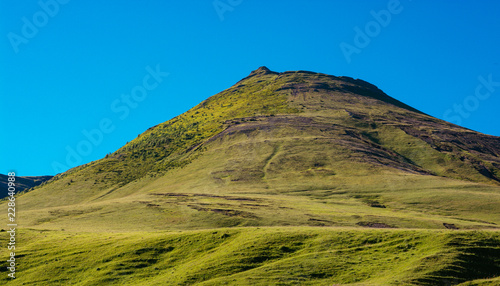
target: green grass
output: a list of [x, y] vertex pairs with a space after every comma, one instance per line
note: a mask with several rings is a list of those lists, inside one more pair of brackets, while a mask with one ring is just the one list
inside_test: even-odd
[[[173, 232], [79, 233], [60, 231], [21, 230], [19, 234], [17, 279], [8, 282], [3, 267], [0, 282], [9, 285], [245, 285], [448, 285], [472, 281], [477, 284], [466, 285], [488, 285], [489, 278], [500, 275], [500, 233], [491, 231], [367, 230], [336, 228], [323, 228], [301, 227], [289, 228], [280, 227], [276, 228], [225, 228], [214, 230]], [[7, 254], [3, 249], [0, 255], [2, 260], [7, 260]], [[2, 245], [7, 240], [2, 235]]]

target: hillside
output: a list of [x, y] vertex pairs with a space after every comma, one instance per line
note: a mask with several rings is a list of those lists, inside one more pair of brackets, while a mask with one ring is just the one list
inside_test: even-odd
[[488, 232], [412, 230], [385, 230], [302, 227], [279, 227], [275, 228], [224, 228], [213, 230], [174, 232], [86, 233], [76, 233], [65, 231], [21, 231], [23, 250], [19, 253], [20, 271], [16, 280], [7, 282], [5, 267], [0, 273], [0, 281], [5, 285], [212, 285], [429, 285], [499, 285], [500, 259], [500, 232]]
[[[107, 285], [188, 285], [205, 281], [207, 286], [225, 283], [236, 285], [310, 284], [329, 285], [334, 283], [360, 285], [454, 285], [474, 280], [476, 284], [495, 285], [500, 275], [499, 247], [500, 201], [500, 138], [479, 133], [429, 116], [387, 95], [375, 86], [362, 80], [303, 71], [276, 73], [262, 66], [231, 87], [209, 98], [185, 113], [149, 129], [106, 158], [72, 169], [18, 197], [17, 202], [22, 214], [18, 221], [26, 231], [23, 259], [26, 263], [24, 282], [35, 281], [40, 274], [57, 271], [58, 275], [43, 278], [45, 282], [78, 285], [102, 285], [105, 278]], [[60, 260], [55, 250], [45, 247], [43, 241], [66, 239], [69, 243], [60, 250], [65, 258]], [[102, 237], [104, 257], [94, 258], [92, 237]], [[47, 265], [31, 255], [43, 251], [51, 262]], [[382, 253], [386, 253], [387, 265], [376, 264]], [[75, 259], [85, 263], [85, 270], [71, 265]], [[67, 277], [71, 271], [82, 271], [85, 276]], [[332, 265], [333, 254], [341, 259]], [[151, 269], [160, 273], [153, 280]], [[391, 274], [391, 269], [397, 269], [396, 277]]]
[[[98, 217], [102, 228], [129, 229], [134, 227], [134, 217], [142, 216], [142, 227], [156, 229], [219, 227], [241, 225], [329, 225], [352, 226], [378, 223], [393, 227], [443, 228], [443, 223], [451, 223], [465, 228], [490, 227], [500, 223], [499, 208], [500, 140], [496, 137], [484, 135], [428, 116], [388, 96], [374, 86], [363, 81], [308, 72], [275, 73], [262, 66], [232, 87], [210, 98], [183, 114], [150, 129], [108, 157], [71, 170], [58, 176], [48, 184], [23, 196], [21, 201], [26, 212], [33, 213], [25, 224], [47, 228], [73, 222], [74, 215], [80, 220], [79, 227], [86, 224], [95, 225], [94, 219]], [[131, 216], [131, 220], [114, 221], [117, 216]], [[164, 220], [171, 221], [166, 224], [158, 224]]]

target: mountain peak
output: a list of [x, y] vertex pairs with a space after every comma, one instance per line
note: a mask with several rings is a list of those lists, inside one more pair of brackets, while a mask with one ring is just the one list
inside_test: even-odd
[[257, 75], [274, 74], [279, 74], [277, 73], [272, 71], [265, 66], [262, 66], [257, 69], [251, 72], [250, 75], [250, 76]]
[[240, 82], [253, 77], [255, 76], [272, 75], [274, 74], [277, 75], [280, 73], [272, 71], [265, 66], [262, 66], [257, 69], [252, 71], [248, 76], [244, 78], [239, 81]]
[[256, 70], [253, 72], [264, 72], [268, 73], [266, 72], [271, 72], [266, 66], [262, 66], [260, 67]]

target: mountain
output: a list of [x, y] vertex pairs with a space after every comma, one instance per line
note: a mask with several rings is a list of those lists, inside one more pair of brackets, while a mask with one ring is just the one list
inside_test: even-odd
[[[15, 181], [16, 193], [24, 191], [39, 185], [46, 181], [50, 180], [54, 176], [21, 176], [19, 177], [15, 177]], [[6, 175], [0, 174], [0, 199], [8, 196], [8, 176]]]
[[[207, 285], [231, 284], [235, 285], [304, 284], [330, 285], [335, 283], [365, 285], [453, 285], [469, 281], [476, 283], [494, 283], [500, 280], [500, 236], [497, 230], [500, 220], [500, 138], [479, 133], [432, 117], [389, 96], [375, 86], [362, 80], [305, 71], [274, 72], [263, 66], [229, 88], [207, 99], [183, 114], [147, 130], [122, 148], [100, 160], [74, 168], [18, 197], [18, 204], [23, 213], [18, 223], [28, 229], [25, 253], [43, 252], [46, 258], [26, 258], [30, 266], [27, 281], [64, 281], [69, 284], [94, 285], [106, 284], [189, 285], [203, 282]], [[68, 240], [58, 251], [68, 254], [61, 262], [42, 267], [44, 259], [58, 259], [58, 254], [42, 243], [62, 239]], [[87, 276], [76, 277], [39, 275], [73, 266], [75, 259], [86, 265], [74, 268]], [[93, 253], [98, 249], [102, 260], [93, 261]], [[101, 240], [98, 245], [93, 242], [94, 236]]]
[[[500, 222], [497, 209], [500, 172], [500, 139], [460, 127], [429, 116], [390, 97], [373, 85], [361, 80], [302, 71], [277, 73], [261, 67], [228, 89], [209, 98], [185, 113], [148, 130], [106, 158], [73, 169], [57, 176], [50, 183], [23, 196], [24, 208], [40, 220], [46, 208], [73, 209], [76, 204], [86, 213], [90, 211], [94, 214], [114, 212], [114, 216], [106, 216], [100, 221], [107, 229], [112, 222], [113, 228], [129, 229], [128, 220], [114, 222], [115, 213], [125, 212], [131, 216], [150, 213], [143, 221], [143, 228], [163, 229], [250, 225], [337, 225], [350, 226], [378, 224], [394, 227], [443, 227], [443, 218], [428, 221], [428, 213], [449, 216], [445, 219], [461, 227], [487, 227]], [[279, 196], [287, 199], [308, 198], [308, 204], [341, 203], [350, 209], [349, 215], [334, 212], [326, 214], [313, 211], [306, 216], [294, 217], [287, 213], [288, 204], [274, 201]], [[273, 206], [272, 210], [243, 204], [227, 207], [227, 195], [232, 201], [257, 200]], [[167, 211], [184, 218], [159, 226], [157, 213]], [[425, 220], [412, 216], [401, 220], [399, 212], [387, 212], [390, 210], [404, 210], [426, 215]], [[120, 210], [103, 203], [113, 201], [123, 205]], [[205, 214], [216, 217], [207, 225]], [[450, 204], [460, 205], [459, 209], [448, 210]], [[362, 208], [367, 208], [366, 215], [359, 215]], [[198, 203], [211, 197], [211, 203]], [[60, 220], [49, 214], [51, 222]], [[86, 216], [91, 222], [94, 216]]]

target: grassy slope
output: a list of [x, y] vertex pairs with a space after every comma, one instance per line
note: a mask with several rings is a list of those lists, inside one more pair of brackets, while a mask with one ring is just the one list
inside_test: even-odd
[[[343, 169], [351, 167], [344, 162], [371, 160], [365, 164], [352, 169], [352, 173], [376, 173], [379, 168], [387, 166], [408, 171], [416, 171], [463, 180], [500, 185], [495, 179], [500, 171], [500, 140], [494, 137], [482, 135], [407, 109], [397, 107], [375, 99], [388, 97], [377, 89], [362, 82], [309, 73], [260, 73], [239, 82], [235, 86], [212, 97], [185, 113], [175, 118], [148, 130], [110, 156], [66, 172], [42, 187], [43, 191], [32, 192], [25, 197], [27, 209], [61, 205], [71, 205], [103, 197], [136, 180], [149, 176], [162, 176], [167, 171], [184, 166], [205, 152], [209, 147], [227, 149], [226, 146], [206, 146], [216, 138], [221, 138], [220, 133], [232, 136], [269, 132], [268, 140], [276, 140], [286, 136], [289, 143], [301, 138], [302, 146], [294, 146], [297, 152], [308, 153], [308, 149], [315, 148], [316, 157], [328, 156], [341, 164]], [[275, 121], [263, 116], [281, 114], [282, 121]], [[243, 124], [251, 127], [243, 133], [237, 128]], [[254, 149], [267, 147], [254, 144]], [[273, 166], [269, 165], [265, 168], [272, 171]], [[296, 159], [316, 160], [302, 157]], [[356, 95], [353, 91], [366, 95]], [[279, 144], [271, 147], [279, 149]], [[49, 199], [58, 196], [58, 200]]]
[[[431, 228], [444, 228], [443, 223], [453, 224], [461, 228], [490, 228], [500, 224], [500, 189], [495, 182], [479, 173], [473, 165], [459, 159], [464, 147], [458, 144], [449, 147], [447, 152], [437, 150], [435, 145], [442, 133], [430, 132], [430, 143], [420, 137], [407, 134], [447, 129], [458, 137], [469, 132], [416, 112], [386, 104], [375, 99], [329, 88], [316, 89], [317, 85], [327, 82], [331, 87], [349, 83], [321, 75], [288, 73], [284, 75], [266, 74], [249, 78], [178, 117], [146, 132], [110, 157], [79, 168], [38, 190], [22, 196], [19, 203], [25, 214], [24, 225], [39, 228], [86, 230], [95, 228], [122, 231], [133, 228], [140, 222], [143, 229], [191, 229], [215, 227], [269, 225], [352, 226], [382, 224], [392, 227]], [[182, 166], [163, 173], [154, 172], [131, 183], [112, 183], [128, 172], [131, 164], [139, 168], [155, 158], [151, 154], [160, 148], [155, 140], [171, 142], [162, 150], [173, 154], [158, 161], [158, 166], [173, 161]], [[182, 128], [196, 133], [189, 140], [174, 131]], [[196, 151], [174, 153], [173, 148], [183, 149], [193, 145]], [[413, 126], [408, 118], [421, 123], [407, 133], [402, 130]], [[149, 154], [142, 159], [131, 160], [135, 154]], [[264, 109], [275, 116], [261, 116]]]
[[[85, 202], [75, 205], [70, 204], [74, 197], [54, 194], [57, 189], [52, 192], [29, 193], [19, 198], [18, 203], [24, 214], [20, 219], [23, 225], [44, 229], [119, 231], [134, 229], [139, 225], [145, 230], [172, 229], [193, 229], [215, 227], [270, 225], [353, 226], [370, 223], [382, 223], [391, 227], [412, 228], [444, 228], [443, 223], [453, 224], [461, 228], [490, 228], [500, 224], [500, 196], [499, 187], [490, 185], [402, 171], [386, 166], [374, 166], [354, 153], [348, 154], [349, 150], [335, 147], [327, 140], [322, 143], [303, 135], [300, 139], [285, 136], [297, 136], [297, 133], [275, 128], [273, 132], [281, 132], [280, 136], [266, 132], [253, 131], [250, 137], [244, 132], [215, 139], [205, 145], [206, 151], [186, 166], [171, 171], [163, 176], [145, 178], [117, 189], [112, 192], [87, 197]], [[70, 195], [85, 195], [86, 189], [82, 187]], [[344, 164], [346, 155], [352, 158], [349, 164]], [[59, 205], [47, 207], [43, 203], [58, 203]]]
[[[227, 282], [235, 285], [315, 283], [321, 285], [358, 283], [362, 285], [400, 285], [407, 283], [435, 285], [438, 281], [455, 284], [467, 280], [499, 277], [498, 268], [487, 268], [483, 274], [471, 274], [467, 269], [479, 269], [476, 263], [491, 263], [480, 249], [498, 249], [498, 231], [490, 230], [500, 224], [500, 189], [498, 182], [499, 140], [448, 124], [410, 109], [363, 82], [311, 73], [285, 73], [280, 75], [260, 71], [229, 89], [207, 100], [186, 113], [147, 131], [109, 157], [74, 169], [18, 198], [19, 224], [33, 229], [22, 234], [20, 278], [17, 283], [49, 280], [53, 283], [82, 285], [127, 284], [150, 285], [186, 285], [203, 281], [208, 285], [219, 285]], [[484, 229], [452, 232], [424, 229], [444, 229], [443, 222], [464, 229]], [[421, 230], [371, 230], [364, 227], [417, 228]], [[357, 227], [357, 229], [315, 228], [310, 226]], [[59, 250], [49, 245], [51, 240], [62, 244]], [[481, 259], [477, 261], [464, 253], [472, 253]], [[408, 240], [419, 246], [407, 249]], [[478, 250], [470, 245], [482, 245]]]
[[[180, 232], [88, 233], [24, 230], [20, 233], [18, 256], [18, 278], [6, 285], [241, 285], [455, 285], [466, 281], [475, 283], [466, 285], [496, 285], [490, 275], [500, 275], [500, 233], [494, 232], [399, 230], [360, 230], [356, 229], [300, 227], [280, 228], [225, 228], [211, 230]], [[6, 283], [6, 271], [3, 267], [0, 282]], [[2, 250], [0, 258], [6, 260], [7, 254]], [[3, 237], [2, 244], [7, 240]]]

